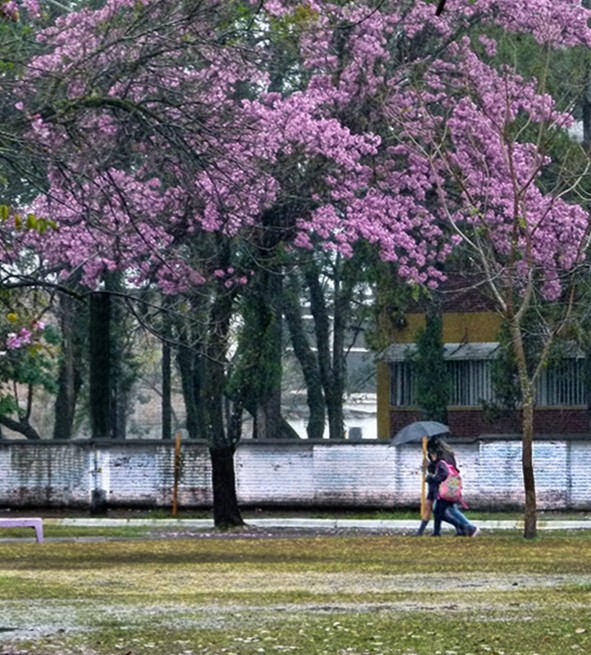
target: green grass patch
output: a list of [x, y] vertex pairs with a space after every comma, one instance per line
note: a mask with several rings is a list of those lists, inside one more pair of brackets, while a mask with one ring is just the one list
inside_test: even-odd
[[476, 539], [437, 539], [391, 536], [260, 538], [233, 536], [222, 538], [48, 542], [44, 544], [0, 542], [0, 596], [3, 600], [0, 651], [30, 655], [145, 655], [165, 655], [295, 653], [318, 655], [562, 655], [591, 651], [591, 533], [586, 531], [572, 535], [543, 534], [536, 540], [526, 540], [519, 535], [485, 535]]

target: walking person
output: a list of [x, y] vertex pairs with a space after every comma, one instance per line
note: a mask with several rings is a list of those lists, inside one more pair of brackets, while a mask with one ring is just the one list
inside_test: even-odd
[[[437, 502], [437, 496], [439, 484], [433, 481], [432, 477], [436, 469], [436, 465], [434, 461], [429, 461], [427, 468], [427, 492], [424, 507], [424, 511], [421, 517], [421, 522], [415, 536], [422, 536], [424, 533], [432, 516], [435, 503]], [[454, 515], [453, 517], [449, 511], [444, 514], [443, 521], [449, 523], [455, 527], [457, 536], [463, 536], [464, 530], [462, 519]], [[467, 520], [465, 516], [461, 515], [463, 519]]]
[[479, 528], [471, 523], [460, 510], [455, 502], [440, 497], [439, 486], [450, 474], [450, 466], [457, 470], [456, 458], [453, 451], [445, 441], [434, 437], [428, 441], [427, 450], [429, 459], [433, 466], [433, 472], [428, 474], [426, 482], [437, 487], [437, 497], [433, 509], [434, 523], [433, 536], [441, 536], [441, 527], [442, 521], [452, 522], [463, 535], [474, 537], [480, 532]]

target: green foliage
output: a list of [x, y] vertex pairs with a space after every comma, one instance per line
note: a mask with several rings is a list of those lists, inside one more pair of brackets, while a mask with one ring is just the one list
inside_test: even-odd
[[498, 29], [489, 29], [489, 34], [497, 40], [498, 45], [497, 52], [493, 59], [495, 65], [508, 65], [514, 67], [523, 78], [530, 80], [537, 80], [539, 88], [553, 97], [561, 110], [572, 110], [575, 101], [575, 114], [580, 116], [580, 107], [578, 103], [582, 98], [590, 57], [588, 49], [583, 47], [574, 47], [561, 50], [551, 49], [538, 43], [532, 35], [521, 34], [517, 35], [502, 31]]
[[18, 405], [15, 399], [12, 395], [8, 394], [3, 394], [0, 390], [0, 416], [15, 414], [18, 412]]
[[369, 252], [366, 256], [367, 268], [366, 278], [368, 283], [375, 291], [374, 302], [369, 306], [365, 305], [366, 317], [365, 341], [368, 348], [378, 353], [392, 343], [392, 328], [406, 325], [405, 312], [418, 287], [410, 285], [401, 280], [396, 271], [394, 263], [380, 261], [376, 254], [374, 249], [365, 246]]
[[32, 212], [22, 216], [18, 213], [13, 212], [9, 206], [5, 204], [0, 204], [0, 221], [5, 222], [12, 221], [16, 230], [22, 230], [35, 231], [43, 235], [48, 229], [57, 230], [58, 226], [55, 220], [35, 216]]
[[228, 395], [232, 398], [241, 400], [246, 407], [265, 401], [281, 384], [281, 361], [277, 355], [277, 345], [281, 335], [280, 318], [274, 306], [276, 298], [261, 280], [257, 279], [248, 290], [242, 304], [242, 316], [243, 324], [239, 334], [237, 354], [234, 360], [233, 370], [228, 382]]
[[416, 341], [416, 351], [411, 357], [416, 375], [416, 393], [417, 403], [421, 409], [425, 419], [447, 423], [447, 410], [450, 394], [450, 382], [444, 355], [442, 335], [443, 325], [441, 314], [432, 308], [427, 311], [425, 328], [419, 331]]
[[[57, 349], [60, 339], [58, 331], [53, 326], [45, 326], [42, 330], [35, 326], [37, 322], [25, 313], [8, 312], [0, 315], [0, 344], [2, 344], [2, 353], [0, 359], [0, 415], [13, 415], [20, 412], [17, 396], [19, 386], [39, 387], [51, 393], [56, 392], [56, 373]], [[17, 347], [9, 347], [10, 335], [20, 334], [25, 329], [32, 337]], [[4, 294], [5, 301], [10, 297]]]

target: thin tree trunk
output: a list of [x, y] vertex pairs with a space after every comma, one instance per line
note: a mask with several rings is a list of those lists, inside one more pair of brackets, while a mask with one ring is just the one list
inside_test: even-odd
[[91, 293], [90, 298], [90, 396], [91, 434], [93, 439], [103, 439], [112, 437], [111, 414], [111, 373], [110, 350], [110, 295], [103, 293]]
[[329, 438], [342, 438], [344, 429], [342, 418], [342, 410], [339, 414], [339, 402], [342, 403], [342, 398], [335, 389], [335, 382], [331, 365], [330, 322], [326, 301], [319, 279], [320, 274], [318, 268], [314, 262], [310, 262], [305, 269], [305, 279], [310, 292], [310, 309], [314, 319], [314, 327], [315, 331], [319, 373], [324, 394], [329, 430]]
[[204, 353], [207, 329], [201, 326], [206, 322], [207, 306], [208, 299], [197, 295], [190, 298], [190, 316], [185, 317], [179, 312], [176, 319], [172, 319], [171, 331], [175, 334], [178, 344], [176, 351], [176, 363], [179, 371], [186, 416], [185, 426], [190, 439], [207, 439], [206, 416], [206, 409], [203, 402], [203, 391], [206, 365]]
[[167, 440], [172, 439], [172, 404], [171, 381], [171, 349], [169, 344], [166, 340], [167, 334], [162, 343], [162, 360], [161, 364], [162, 382], [161, 415], [162, 425], [162, 439]]
[[75, 328], [74, 324], [78, 315], [74, 310], [73, 303], [77, 302], [67, 295], [61, 295], [60, 300], [60, 308], [61, 312], [60, 323], [62, 335], [62, 358], [58, 378], [58, 390], [56, 396], [54, 408], [55, 416], [53, 434], [53, 439], [70, 439], [73, 435], [75, 410], [78, 394], [82, 382], [79, 370], [79, 360], [75, 343]]
[[283, 435], [281, 428], [281, 385], [283, 348], [282, 337], [282, 296], [283, 292], [282, 271], [274, 261], [268, 261], [268, 269], [258, 271], [247, 292], [241, 316], [243, 323], [229, 391], [231, 399], [246, 408], [253, 417], [253, 438], [262, 439], [277, 439]]
[[346, 377], [346, 333], [348, 326], [354, 287], [357, 274], [358, 262], [345, 261], [339, 256], [335, 265], [332, 352], [332, 384], [326, 395], [328, 407], [330, 438], [334, 439], [344, 437], [345, 424], [343, 402], [345, 393]]
[[180, 344], [178, 347], [176, 360], [180, 375], [182, 392], [184, 400], [186, 417], [185, 424], [190, 439], [205, 438], [204, 426], [206, 421], [202, 420], [201, 404], [199, 399], [201, 394], [201, 375], [199, 365], [199, 355], [186, 345]]
[[283, 436], [281, 429], [281, 387], [283, 344], [282, 305], [283, 283], [283, 275], [280, 266], [275, 266], [265, 274], [264, 285], [264, 292], [270, 305], [270, 320], [265, 331], [265, 345], [264, 350], [265, 356], [269, 360], [265, 363], [264, 370], [267, 377], [266, 394], [260, 399], [257, 415], [257, 426], [259, 438], [268, 439], [277, 439]]
[[162, 387], [161, 408], [161, 438], [164, 440], [171, 440], [173, 436], [172, 380], [172, 349], [171, 345], [172, 333], [172, 321], [170, 312], [174, 310], [174, 299], [168, 296], [164, 296], [162, 303], [164, 312], [162, 322], [162, 334], [161, 351], [162, 355], [161, 366]]
[[537, 534], [536, 497], [533, 457], [533, 432], [534, 398], [533, 393], [530, 392], [523, 398], [522, 417], [522, 425], [523, 429], [522, 442], [522, 466], [524, 483], [525, 495], [524, 538], [535, 538]]
[[13, 431], [21, 434], [28, 439], [37, 441], [41, 439], [40, 435], [30, 423], [26, 420], [16, 421], [6, 416], [0, 415], [0, 424]]
[[293, 272], [290, 276], [283, 297], [283, 311], [293, 347], [294, 353], [301, 367], [306, 387], [306, 400], [309, 414], [306, 428], [308, 439], [323, 439], [326, 417], [325, 402], [317, 358], [311, 347], [304, 329], [302, 314], [302, 299], [303, 295], [299, 281], [297, 272]]
[[510, 327], [515, 354], [522, 399], [522, 469], [525, 495], [524, 538], [535, 538], [537, 534], [536, 500], [535, 481], [533, 458], [533, 442], [534, 428], [533, 423], [535, 399], [535, 380], [531, 380], [528, 373], [527, 360], [523, 340], [521, 324], [513, 322]]

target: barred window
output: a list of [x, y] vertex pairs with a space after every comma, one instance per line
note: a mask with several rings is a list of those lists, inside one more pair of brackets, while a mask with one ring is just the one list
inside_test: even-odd
[[[483, 400], [492, 400], [492, 386], [490, 368], [490, 362], [486, 360], [460, 360], [446, 362], [450, 384], [450, 406], [480, 406]], [[392, 362], [391, 369], [392, 380], [391, 391], [391, 405], [396, 406], [416, 406], [416, 372], [411, 362], [406, 361]]]
[[[585, 383], [585, 361], [580, 358], [567, 358], [557, 366], [544, 371], [538, 383], [536, 401], [537, 407], [566, 406], [585, 406], [587, 402], [587, 391]], [[483, 401], [494, 402], [495, 397], [491, 374], [491, 359], [486, 360], [447, 360], [447, 367], [450, 383], [449, 407], [477, 407], [482, 405]], [[411, 361], [396, 361], [391, 363], [391, 405], [399, 407], [416, 406], [416, 372]]]
[[449, 406], [480, 406], [485, 401], [491, 402], [494, 397], [492, 385], [490, 360], [471, 361], [467, 360], [447, 361], [447, 367], [451, 382]]
[[587, 402], [587, 392], [585, 382], [585, 360], [581, 358], [566, 358], [556, 366], [544, 370], [541, 376], [537, 387], [536, 402], [537, 406], [585, 406]]
[[416, 373], [411, 362], [405, 361], [398, 361], [391, 364], [391, 405], [404, 407], [416, 405]]

